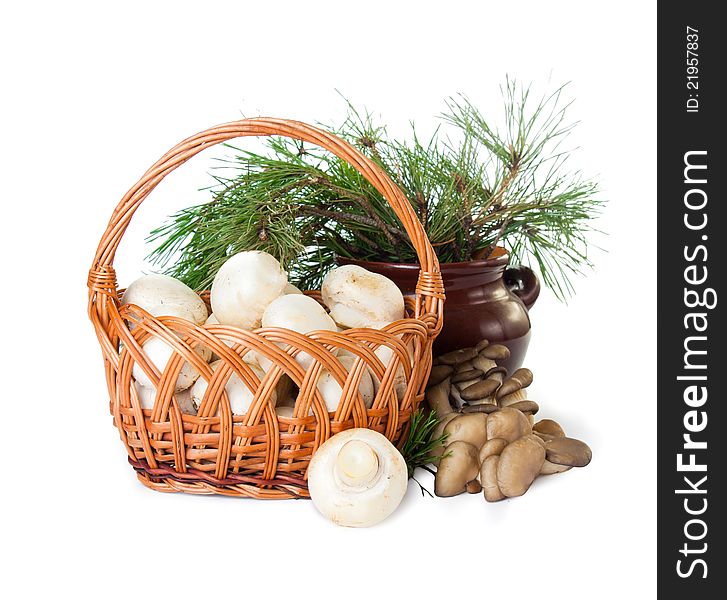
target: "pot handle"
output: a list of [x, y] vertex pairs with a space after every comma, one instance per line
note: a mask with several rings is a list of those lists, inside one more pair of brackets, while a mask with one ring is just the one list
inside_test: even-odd
[[506, 286], [509, 290], [520, 298], [528, 310], [530, 309], [537, 299], [540, 293], [540, 283], [538, 278], [534, 271], [528, 267], [523, 265], [506, 268], [503, 277]]

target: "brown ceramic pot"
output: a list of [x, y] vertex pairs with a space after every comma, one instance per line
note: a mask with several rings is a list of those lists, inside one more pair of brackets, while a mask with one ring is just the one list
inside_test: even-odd
[[[508, 346], [511, 352], [511, 358], [503, 363], [510, 372], [522, 365], [529, 344], [531, 327], [528, 310], [537, 299], [540, 289], [538, 278], [532, 270], [524, 266], [508, 267], [509, 256], [506, 250], [498, 247], [488, 259], [457, 263], [448, 263], [440, 265], [445, 287], [444, 326], [434, 345], [435, 356], [455, 349], [474, 345], [483, 338]], [[414, 294], [420, 265], [409, 264], [370, 262], [339, 258], [339, 264], [355, 264], [390, 278], [398, 285], [404, 294]]]

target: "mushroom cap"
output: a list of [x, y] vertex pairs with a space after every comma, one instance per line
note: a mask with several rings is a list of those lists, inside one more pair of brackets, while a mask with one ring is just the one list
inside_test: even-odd
[[485, 378], [496, 377], [502, 383], [503, 379], [507, 374], [507, 369], [502, 366], [496, 365], [485, 371]]
[[[163, 339], [155, 337], [149, 337], [142, 345], [142, 349], [150, 361], [162, 373], [175, 352]], [[189, 362], [184, 362], [175, 385], [175, 392], [180, 392], [191, 387], [200, 375], [197, 371]], [[132, 374], [137, 383], [148, 388], [154, 388], [154, 384], [137, 362], [132, 369]], [[211, 351], [206, 346], [196, 345], [194, 352], [206, 362], [211, 358]]]
[[469, 443], [462, 441], [455, 441], [446, 445], [445, 454], [440, 460], [435, 479], [435, 494], [443, 498], [460, 494], [465, 491], [465, 487], [468, 482], [476, 478], [479, 471], [478, 448]]
[[500, 490], [497, 480], [497, 473], [500, 460], [500, 455], [494, 454], [487, 457], [482, 463], [480, 471], [480, 482], [482, 486], [485, 499], [489, 502], [498, 502], [506, 497]]
[[542, 419], [532, 426], [535, 433], [542, 433], [550, 435], [557, 437], [565, 437], [565, 433], [560, 424], [555, 421], [551, 419]]
[[[231, 411], [233, 415], [244, 415], [248, 410], [254, 397], [253, 393], [236, 373], [232, 372], [225, 386], [230, 405]], [[198, 411], [208, 387], [208, 383], [204, 378], [200, 377], [191, 388], [191, 400]], [[254, 364], [248, 365], [260, 380], [265, 376], [265, 372], [258, 366]], [[210, 364], [211, 369], [215, 371], [222, 363], [221, 359]], [[278, 398], [274, 391], [272, 398], [274, 404]], [[219, 404], [215, 414], [219, 416]]]
[[500, 438], [495, 438], [487, 441], [480, 449], [478, 457], [481, 466], [489, 456], [500, 455], [504, 449], [508, 444], [507, 440]]
[[437, 357], [438, 362], [442, 364], [453, 365], [457, 365], [463, 362], [474, 359], [477, 355], [477, 351], [473, 348], [463, 348], [454, 350]]
[[402, 319], [405, 315], [403, 294], [393, 281], [382, 275], [371, 272], [357, 265], [343, 265], [330, 270], [322, 282], [321, 291], [322, 299], [331, 312], [331, 317], [339, 324], [346, 327], [369, 327], [373, 323], [390, 322]]
[[452, 366], [455, 373], [459, 373], [465, 371], [471, 370], [475, 368], [471, 359], [466, 361], [462, 362]]
[[132, 282], [125, 291], [121, 300], [121, 304], [135, 304], [156, 317], [163, 316], [171, 316], [183, 318], [199, 325], [204, 323], [208, 315], [207, 307], [198, 294], [181, 281], [172, 277], [160, 274], [149, 274], [141, 277]]
[[518, 410], [507, 407], [488, 415], [487, 430], [488, 439], [501, 438], [509, 442], [513, 442], [523, 436], [531, 433], [531, 426], [526, 416]]
[[210, 300], [213, 311], [220, 323], [235, 326], [250, 331], [258, 327], [267, 306], [282, 293], [287, 284], [287, 274], [276, 259], [268, 253], [260, 251], [244, 251], [231, 256], [220, 268], [213, 281], [211, 289]]
[[514, 402], [508, 406], [513, 409], [518, 410], [523, 413], [530, 415], [536, 414], [539, 410], [539, 406], [536, 402], [529, 400], [521, 400], [523, 401]]
[[489, 346], [490, 343], [488, 339], [482, 339], [481, 341], [476, 344], [475, 348], [478, 353], [488, 346]]
[[391, 514], [401, 502], [407, 489], [408, 477], [406, 463], [397, 449], [380, 433], [365, 428], [357, 428], [344, 431], [333, 436], [318, 448], [311, 459], [308, 471], [308, 487], [313, 504], [322, 515], [338, 525], [353, 527], [365, 527], [377, 524]]
[[[407, 386], [407, 382], [403, 365], [399, 364], [397, 367], [393, 383], [393, 388], [399, 400], [403, 398], [406, 392]], [[377, 348], [374, 353], [381, 361], [386, 368], [392, 360], [396, 355], [398, 357], [390, 347], [381, 345]], [[377, 392], [381, 383], [378, 378], [372, 375], [372, 379], [375, 392]]]
[[452, 374], [453, 370], [452, 366], [446, 365], [436, 365], [432, 367], [428, 380], [427, 387], [430, 387], [439, 384]]
[[[295, 331], [302, 334], [306, 334], [315, 331], [336, 331], [336, 324], [317, 301], [308, 296], [297, 294], [289, 294], [280, 296], [271, 302], [264, 311], [261, 321], [263, 327], [278, 327]], [[304, 369], [308, 369], [313, 362], [313, 358], [306, 352], [297, 352], [295, 359]], [[260, 356], [259, 361], [263, 369], [268, 370], [273, 363], [266, 357]]]
[[485, 379], [475, 383], [462, 390], [461, 395], [464, 400], [477, 400], [489, 397], [493, 395], [500, 385], [499, 381], [492, 379]]
[[285, 294], [275, 299], [266, 307], [261, 320], [263, 327], [279, 327], [292, 330], [304, 334], [319, 330], [336, 331], [336, 324], [321, 305], [313, 298], [300, 294]]
[[[373, 381], [370, 372], [368, 368], [364, 368], [359, 381], [359, 391], [367, 409], [372, 407], [375, 396]], [[353, 368], [356, 357], [349, 355], [339, 356], [339, 360], [349, 374]]]
[[[323, 398], [327, 408], [328, 412], [335, 412], [340, 402], [343, 389], [339, 383], [327, 369], [323, 369], [320, 375], [317, 383], [317, 387]], [[359, 390], [366, 408], [371, 408], [375, 396], [372, 378], [368, 370], [364, 369], [359, 381]], [[339, 359], [346, 371], [350, 371], [353, 365], [355, 359], [349, 355], [345, 355]]]
[[456, 441], [464, 441], [471, 444], [479, 449], [487, 440], [487, 423], [488, 415], [484, 413], [470, 413], [468, 414], [463, 414], [449, 421], [445, 427], [444, 432], [447, 436], [445, 444], [449, 445]]
[[[526, 401], [528, 397], [526, 389], [522, 389], [511, 393], [504, 396], [498, 396], [497, 403], [503, 408], [514, 404], [519, 402]], [[499, 389], [498, 392], [499, 395]]]
[[519, 368], [509, 377], [504, 381], [498, 393], [498, 399], [512, 393], [527, 387], [533, 382], [533, 374], [528, 368]]
[[483, 371], [474, 368], [467, 370], [459, 371], [451, 377], [451, 383], [470, 382], [474, 382], [478, 381], [480, 377], [484, 375]]
[[592, 452], [589, 446], [580, 440], [566, 437], [556, 437], [546, 441], [545, 447], [547, 460], [556, 464], [568, 466], [583, 467], [590, 463], [592, 456]]
[[469, 387], [475, 384], [480, 382], [480, 378], [477, 378], [468, 380], [462, 381], [460, 381], [455, 384], [456, 388], [461, 392], [465, 390]]
[[535, 440], [533, 435], [525, 435], [507, 445], [501, 453], [497, 471], [497, 482], [501, 492], [508, 497], [513, 497], [522, 495], [527, 491], [534, 480], [539, 474], [545, 458], [545, 450], [541, 444]]
[[438, 418], [442, 419], [453, 412], [449, 399], [450, 385], [449, 379], [446, 378], [435, 385], [431, 386], [425, 390], [425, 398], [430, 409], [435, 411]]
[[479, 354], [486, 358], [493, 360], [504, 360], [510, 357], [510, 351], [506, 346], [499, 344], [492, 344], [482, 349]]
[[497, 366], [494, 360], [484, 357], [481, 352], [472, 359], [472, 363], [473, 367], [482, 370], [485, 374], [491, 369]]

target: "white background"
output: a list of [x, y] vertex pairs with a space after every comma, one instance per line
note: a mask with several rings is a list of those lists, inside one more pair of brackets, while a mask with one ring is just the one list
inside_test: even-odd
[[[655, 472], [655, 2], [403, 2], [294, 2], [262, 3], [164, 3], [23, 3], [23, 9], [5, 8], [0, 19], [2, 152], [3, 372], [1, 425], [3, 510], [3, 596], [100, 598], [269, 597], [321, 598], [420, 597], [564, 598], [653, 597], [655, 586], [656, 515]], [[576, 283], [578, 293], [566, 306], [545, 292], [532, 311], [533, 339], [526, 363], [537, 375], [530, 396], [570, 434], [590, 442], [595, 455], [590, 467], [537, 481], [525, 496], [491, 506], [479, 495], [445, 499], [422, 498], [413, 483], [400, 509], [384, 524], [368, 530], [339, 529], [320, 518], [309, 501], [266, 502], [155, 493], [138, 484], [111, 423], [99, 349], [86, 314], [86, 275], [98, 240], [117, 201], [150, 164], [180, 139], [216, 123], [261, 114], [332, 123], [343, 115], [344, 105], [335, 90], [381, 114], [395, 132], [405, 132], [410, 119], [432, 128], [447, 96], [464, 91], [487, 115], [500, 109], [498, 85], [507, 73], [544, 88], [571, 80], [572, 117], [582, 121], [573, 138], [573, 166], [599, 178], [610, 204], [600, 225], [610, 236], [596, 240], [609, 251], [593, 254], [596, 270]], [[121, 284], [127, 283], [143, 269], [143, 236], [171, 210], [203, 200], [211, 154], [205, 154], [172, 175], [139, 211], [118, 256]]]

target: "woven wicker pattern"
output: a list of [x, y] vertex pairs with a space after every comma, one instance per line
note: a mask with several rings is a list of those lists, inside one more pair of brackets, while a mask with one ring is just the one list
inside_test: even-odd
[[[111, 412], [139, 481], [156, 490], [276, 499], [307, 496], [306, 471], [312, 453], [333, 434], [351, 427], [369, 427], [402, 444], [412, 413], [421, 401], [431, 365], [431, 344], [442, 327], [443, 287], [437, 259], [422, 227], [404, 194], [376, 165], [344, 141], [324, 131], [299, 122], [258, 117], [220, 125], [184, 140], [153, 165], [122, 199], [113, 214], [97, 250], [88, 278], [89, 296], [88, 312], [102, 348]], [[174, 317], [154, 317], [137, 307], [119, 304], [120, 293], [113, 267], [115, 252], [137, 208], [167, 174], [207, 147], [238, 137], [280, 135], [319, 145], [351, 163], [388, 199], [414, 244], [422, 267], [416, 296], [406, 299], [407, 317], [380, 330], [353, 329], [342, 332], [313, 332], [305, 335], [279, 328], [264, 328], [252, 332], [225, 325], [199, 325]], [[183, 414], [174, 393], [178, 375], [187, 362], [209, 383], [197, 415]], [[277, 416], [272, 400], [276, 385], [287, 374], [299, 389], [292, 418]], [[235, 373], [255, 395], [246, 415], [233, 415], [224, 385]], [[316, 385], [322, 369], [328, 370], [343, 390], [337, 412], [329, 414]], [[157, 387], [154, 406], [143, 410], [131, 375], [137, 364]], [[161, 338], [174, 352], [161, 373], [145, 354], [141, 346], [151, 337]], [[359, 380], [367, 369], [379, 384], [373, 406], [367, 410], [359, 393]], [[268, 358], [274, 364], [260, 380], [243, 359], [250, 350]], [[213, 371], [197, 352], [205, 346], [221, 359], [220, 367]], [[336, 349], [346, 350], [357, 356], [349, 373], [336, 357]], [[315, 359], [306, 371], [293, 359], [301, 351]], [[392, 359], [385, 365], [374, 352], [382, 345], [392, 349]], [[405, 393], [395, 388], [395, 378], [402, 368], [407, 381]], [[318, 292], [308, 293], [320, 301]]]

